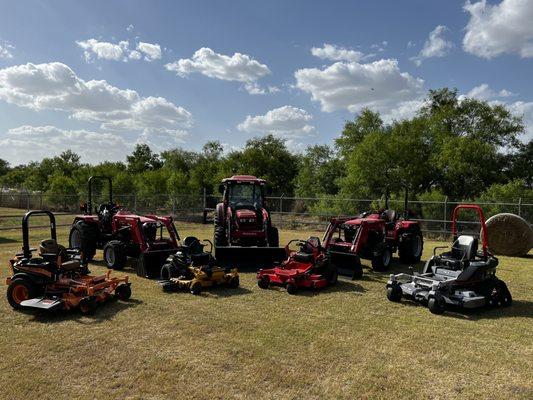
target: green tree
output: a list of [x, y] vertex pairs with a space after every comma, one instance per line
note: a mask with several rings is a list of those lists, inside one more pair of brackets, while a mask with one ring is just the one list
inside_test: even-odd
[[339, 191], [338, 182], [339, 178], [343, 177], [344, 170], [341, 160], [338, 159], [330, 147], [326, 145], [315, 145], [307, 148], [305, 154], [301, 157], [300, 161], [298, 174], [295, 180], [295, 194], [299, 197], [315, 197], [319, 195], [334, 195]]
[[368, 134], [382, 131], [384, 128], [383, 122], [378, 112], [375, 112], [365, 107], [357, 117], [352, 121], [348, 121], [346, 122], [340, 137], [335, 140], [335, 144], [342, 158], [347, 159], [357, 146], [364, 138]]
[[0, 159], [0, 177], [6, 174], [10, 171], [10, 167], [8, 162], [2, 159]]
[[51, 176], [49, 188], [46, 193], [47, 201], [56, 207], [62, 207], [63, 210], [67, 210], [76, 209], [79, 201], [76, 182], [70, 177], [58, 173]]
[[150, 171], [159, 169], [163, 165], [158, 155], [153, 153], [150, 147], [146, 144], [137, 144], [132, 154], [127, 156], [127, 167], [130, 172], [134, 174], [138, 174], [148, 170]]

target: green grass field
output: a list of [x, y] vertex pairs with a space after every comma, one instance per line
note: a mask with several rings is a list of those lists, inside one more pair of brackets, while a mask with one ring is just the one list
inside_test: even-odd
[[[499, 276], [506, 281], [515, 300], [511, 308], [434, 316], [424, 307], [403, 301], [399, 304], [389, 302], [385, 295], [386, 274], [375, 273], [365, 267], [365, 278], [357, 282], [342, 277], [337, 286], [318, 292], [303, 292], [293, 297], [281, 290], [262, 290], [257, 287], [254, 273], [242, 273], [239, 290], [215, 289], [196, 297], [188, 293], [163, 293], [156, 282], [136, 277], [132, 269], [125, 269], [132, 282], [133, 298], [127, 303], [113, 301], [100, 308], [94, 316], [88, 317], [76, 312], [64, 312], [53, 315], [13, 311], [5, 299], [6, 285], [0, 286], [0, 398], [5, 399], [172, 399], [179, 398], [202, 399], [362, 399], [418, 398], [445, 399], [466, 398], [470, 399], [533, 398], [533, 255], [526, 258], [500, 258]], [[20, 231], [1, 231], [0, 236], [0, 276], [8, 276], [8, 260], [20, 247]], [[180, 233], [204, 238], [213, 236], [211, 225], [177, 224]], [[312, 232], [281, 231], [281, 243], [293, 238], [309, 236]], [[33, 230], [31, 237], [34, 244], [47, 237], [46, 230]], [[105, 272], [99, 252], [91, 270], [95, 273]], [[438, 242], [425, 242], [424, 258], [428, 257]], [[60, 241], [66, 244], [67, 228], [60, 228]], [[406, 270], [405, 266], [394, 264], [392, 271]]]

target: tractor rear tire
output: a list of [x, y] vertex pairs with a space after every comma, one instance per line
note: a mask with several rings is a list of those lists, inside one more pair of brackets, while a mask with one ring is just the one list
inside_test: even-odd
[[28, 278], [20, 277], [12, 280], [9, 285], [7, 289], [7, 299], [9, 303], [13, 309], [19, 309], [23, 307], [20, 304], [22, 301], [31, 299], [37, 296], [37, 289], [33, 282]]
[[122, 242], [115, 240], [107, 242], [103, 249], [103, 257], [107, 267], [116, 270], [121, 270], [125, 267], [127, 259], [126, 251]]
[[389, 267], [392, 256], [390, 248], [386, 247], [377, 255], [372, 257], [371, 264], [372, 264], [372, 268], [377, 271], [386, 271]]
[[268, 243], [269, 247], [279, 247], [279, 233], [277, 228], [275, 227], [270, 227], [268, 230]]
[[164, 264], [161, 269], [160, 274], [160, 279], [163, 280], [171, 280], [169, 279], [174, 278], [178, 277], [178, 273], [179, 274], [177, 269], [174, 265], [170, 264]]
[[126, 284], [122, 284], [118, 286], [117, 286], [115, 290], [115, 294], [119, 300], [126, 301], [130, 299], [132, 293], [130, 285]]
[[76, 223], [72, 225], [69, 237], [69, 248], [79, 248], [85, 261], [92, 261], [96, 253], [97, 242], [99, 236], [98, 225], [89, 223], [79, 219]]
[[414, 232], [412, 237], [408, 239], [401, 243], [398, 249], [400, 261], [403, 263], [418, 263], [421, 258], [423, 250], [423, 237], [421, 232], [418, 230]]

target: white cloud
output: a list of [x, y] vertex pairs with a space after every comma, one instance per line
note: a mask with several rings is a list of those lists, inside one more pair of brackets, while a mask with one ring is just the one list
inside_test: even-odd
[[131, 59], [136, 60], [140, 60], [142, 58], [142, 54], [138, 51], [134, 50], [130, 52], [128, 57]]
[[384, 113], [388, 112], [402, 102], [416, 100], [423, 96], [423, 89], [424, 81], [405, 72], [400, 71], [397, 60], [391, 59], [384, 59], [365, 64], [353, 62], [338, 62], [324, 69], [310, 68], [297, 70], [295, 74], [296, 86], [303, 91], [310, 94], [312, 99], [320, 102], [322, 111], [329, 112], [344, 109], [354, 113], [359, 111], [364, 107], [368, 107]]
[[76, 44], [84, 50], [84, 57], [87, 62], [92, 62], [94, 58], [108, 60], [123, 61], [127, 61], [129, 42], [127, 41], [122, 41], [117, 44], [106, 42], [102, 42], [95, 39], [89, 39], [85, 41], [76, 41]]
[[173, 148], [185, 142], [185, 138], [188, 136], [188, 132], [183, 130], [167, 129], [146, 129], [139, 137], [135, 143], [143, 143], [148, 145], [156, 152], [160, 152], [168, 149]]
[[310, 123], [312, 117], [308, 112], [302, 109], [287, 105], [269, 111], [263, 115], [252, 116], [248, 115], [244, 121], [237, 126], [237, 130], [248, 132], [255, 132], [270, 133], [287, 138], [299, 137], [308, 135], [316, 129]]
[[0, 41], [0, 59], [4, 58], [5, 59], [9, 59], [13, 58], [12, 50], [16, 48], [8, 42], [4, 41]]
[[183, 77], [187, 76], [193, 73], [200, 73], [209, 77], [229, 81], [236, 81], [244, 83], [253, 82], [269, 74], [271, 70], [264, 64], [262, 64], [246, 54], [236, 53], [231, 56], [216, 53], [212, 49], [203, 47], [196, 51], [191, 59], [183, 59], [164, 65], [167, 70], [175, 72], [178, 76]]
[[446, 27], [442, 25], [438, 25], [434, 30], [430, 32], [429, 39], [425, 42], [423, 47], [419, 54], [411, 59], [416, 65], [420, 66], [423, 60], [428, 58], [439, 57], [443, 57], [448, 54], [453, 47], [453, 43], [447, 40], [443, 37], [445, 32], [448, 31]]
[[505, 89], [503, 89], [497, 92], [490, 88], [488, 84], [484, 83], [477, 86], [470, 90], [467, 94], [463, 96], [459, 96], [460, 99], [467, 97], [468, 98], [475, 98], [481, 100], [488, 100], [498, 98], [502, 98], [514, 96], [515, 94]]
[[15, 164], [32, 160], [40, 160], [44, 157], [48, 157], [59, 154], [64, 151], [69, 149], [79, 154], [83, 161], [93, 163], [107, 160], [122, 161], [127, 153], [131, 152], [133, 145], [119, 135], [108, 133], [102, 133], [85, 130], [66, 130], [51, 126], [30, 126], [26, 125], [8, 130], [6, 137], [0, 140], [0, 147], [5, 148], [10, 148], [10, 153], [5, 155]]
[[519, 116], [522, 116], [526, 131], [525, 135], [521, 138], [523, 142], [527, 142], [533, 139], [533, 102], [517, 101], [506, 105], [512, 113]]
[[489, 59], [505, 53], [518, 55], [523, 58], [533, 57], [533, 2], [529, 0], [504, 0], [500, 3], [493, 5], [487, 4], [486, 0], [473, 3], [467, 2], [463, 7], [470, 15], [470, 19], [466, 27], [466, 31], [463, 41], [463, 47], [465, 51], [480, 57]]
[[249, 82], [245, 83], [244, 88], [249, 94], [254, 95], [258, 95], [271, 94], [279, 92], [280, 90], [278, 87], [274, 86], [263, 87], [256, 82]]
[[154, 44], [143, 42], [139, 42], [136, 49], [145, 54], [145, 60], [149, 61], [153, 61], [159, 59], [161, 59], [161, 49], [159, 44]]
[[68, 112], [72, 118], [87, 121], [100, 123], [102, 128], [115, 129], [141, 130], [146, 129], [174, 129], [188, 127], [192, 124], [192, 117], [189, 111], [172, 103], [162, 97], [141, 97], [136, 91], [128, 89], [120, 89], [103, 80], [99, 81], [95, 80], [86, 81], [80, 78], [66, 65], [58, 62], [35, 65], [31, 63], [11, 67], [0, 70], [0, 99], [19, 106], [39, 110], [56, 110]]
[[130, 32], [134, 30], [134, 25], [130, 24], [129, 24], [126, 29], [129, 33]]
[[364, 56], [363, 52], [348, 49], [334, 45], [330, 44], [325, 44], [321, 47], [313, 47], [311, 50], [312, 55], [322, 59], [332, 60], [333, 61], [347, 61], [356, 62], [361, 60]]

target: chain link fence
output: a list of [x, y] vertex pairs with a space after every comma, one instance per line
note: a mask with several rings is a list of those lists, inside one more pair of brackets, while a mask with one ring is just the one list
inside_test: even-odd
[[[382, 208], [386, 207], [384, 199], [303, 198], [279, 196], [267, 198], [267, 206], [271, 211], [274, 224], [283, 228], [298, 229], [324, 229], [330, 218], [355, 215], [362, 211]], [[172, 214], [177, 220], [193, 222], [210, 222], [216, 205], [220, 200], [219, 196], [208, 195], [204, 194], [182, 195], [161, 194], [152, 196], [133, 195], [114, 195], [114, 202], [138, 213]], [[1, 210], [12, 209], [22, 210], [43, 209], [70, 214], [79, 213], [80, 203], [84, 201], [84, 197], [79, 195], [63, 195], [29, 192], [20, 192], [0, 190], [0, 218], [6, 213]], [[460, 203], [444, 199], [440, 201], [408, 201], [409, 218], [420, 221], [424, 233], [437, 236], [443, 236], [450, 232], [451, 214], [455, 206]], [[482, 207], [487, 218], [498, 213], [506, 212], [519, 215], [531, 224], [533, 220], [533, 204], [518, 199], [512, 202], [474, 202]], [[403, 200], [389, 200], [389, 208], [397, 210], [401, 215], [404, 211]], [[93, 198], [93, 205], [97, 205], [108, 200], [103, 195]], [[472, 223], [468, 215], [464, 215], [463, 228]], [[0, 219], [0, 230], [3, 225]]]

